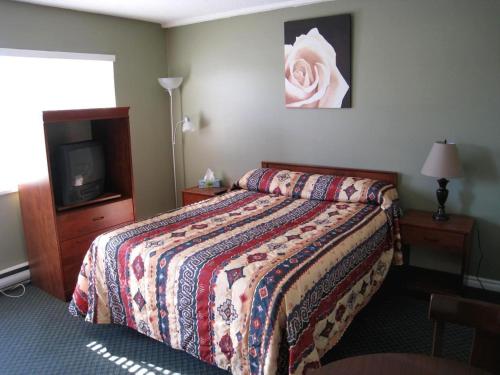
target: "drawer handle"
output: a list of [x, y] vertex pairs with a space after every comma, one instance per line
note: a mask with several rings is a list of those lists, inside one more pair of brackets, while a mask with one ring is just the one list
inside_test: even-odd
[[424, 237], [424, 240], [430, 242], [437, 242], [440, 240], [436, 238], [434, 238]]
[[98, 221], [104, 219], [104, 216], [98, 216], [100, 217], [95, 217], [91, 219], [94, 221]]

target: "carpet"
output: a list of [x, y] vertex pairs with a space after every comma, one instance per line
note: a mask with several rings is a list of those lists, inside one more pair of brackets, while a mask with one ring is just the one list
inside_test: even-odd
[[[70, 316], [67, 310], [68, 304], [54, 298], [34, 286], [28, 285], [25, 296], [14, 300], [0, 295], [0, 374], [133, 374], [199, 375], [208, 374], [213, 375], [229, 373], [204, 363], [183, 352], [176, 350], [123, 326], [87, 324], [81, 319]], [[427, 317], [428, 301], [404, 296], [379, 294], [355, 319], [338, 345], [323, 357], [323, 364], [346, 357], [377, 352], [397, 352], [430, 353], [432, 338], [432, 324]], [[444, 356], [466, 362], [472, 338], [472, 329], [448, 324], [446, 328], [444, 339]]]

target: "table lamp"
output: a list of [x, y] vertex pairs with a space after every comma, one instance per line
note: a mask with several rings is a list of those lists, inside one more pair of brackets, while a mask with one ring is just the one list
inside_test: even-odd
[[448, 191], [446, 187], [449, 181], [448, 178], [452, 178], [461, 177], [463, 173], [456, 144], [445, 141], [438, 141], [434, 143], [428, 156], [421, 170], [422, 174], [427, 176], [440, 178], [437, 181], [439, 185], [436, 194], [439, 205], [437, 211], [433, 215], [434, 220], [439, 221], [447, 221], [449, 218], [445, 211], [445, 205], [448, 195]]

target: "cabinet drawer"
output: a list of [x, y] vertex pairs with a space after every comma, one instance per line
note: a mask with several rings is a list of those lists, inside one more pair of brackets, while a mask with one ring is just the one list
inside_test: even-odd
[[63, 241], [106, 229], [117, 225], [123, 223], [134, 220], [133, 205], [131, 198], [119, 201], [92, 207], [89, 207], [63, 213], [58, 215], [57, 220], [58, 224], [59, 238]]
[[202, 195], [190, 193], [183, 193], [183, 205], [187, 205], [205, 200], [212, 198], [211, 196]]
[[64, 241], [60, 243], [64, 286], [67, 298], [71, 296], [75, 287], [80, 269], [84, 258], [94, 239], [101, 234], [131, 223], [131, 222], [123, 223], [113, 228], [109, 228], [83, 236]]
[[415, 227], [409, 226], [403, 226], [401, 230], [401, 235], [403, 243], [413, 245], [422, 245], [431, 247], [444, 248], [460, 251], [463, 249], [464, 243], [464, 236], [460, 234], [455, 233]]

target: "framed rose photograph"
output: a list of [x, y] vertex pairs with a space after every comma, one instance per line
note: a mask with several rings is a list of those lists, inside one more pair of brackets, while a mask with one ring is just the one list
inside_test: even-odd
[[285, 74], [285, 103], [287, 108], [351, 108], [351, 14], [344, 14], [325, 17], [285, 22], [284, 29]]

